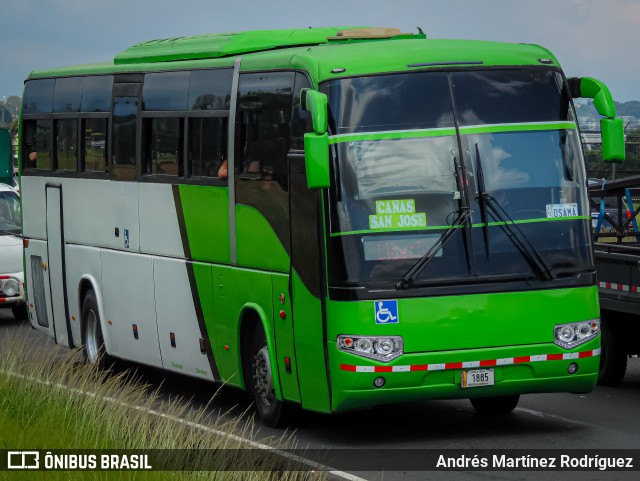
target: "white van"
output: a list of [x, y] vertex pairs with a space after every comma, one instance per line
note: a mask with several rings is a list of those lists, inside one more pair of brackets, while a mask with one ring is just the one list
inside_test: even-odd
[[21, 228], [21, 214], [19, 197], [15, 190], [5, 184], [0, 184], [0, 308], [11, 307], [14, 315], [18, 319], [25, 319], [27, 315], [23, 283], [24, 279], [23, 270], [23, 242]]

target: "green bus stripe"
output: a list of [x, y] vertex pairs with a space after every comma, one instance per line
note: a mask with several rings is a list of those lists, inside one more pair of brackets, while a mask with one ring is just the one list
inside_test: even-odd
[[442, 137], [449, 136], [453, 136], [457, 133], [454, 128], [443, 128], [439, 129], [410, 130], [398, 131], [391, 131], [350, 134], [337, 135], [329, 137], [329, 143], [334, 144], [347, 142], [364, 141], [389, 140], [415, 138]]
[[[444, 225], [446, 226], [434, 226], [420, 227], [401, 229], [395, 229], [391, 228], [387, 229], [365, 230], [333, 233], [330, 234], [331, 237], [337, 237], [351, 235], [358, 235], [375, 234], [393, 232], [418, 231], [439, 230], [445, 230], [452, 226]], [[513, 224], [524, 224], [546, 222], [568, 221], [577, 220], [589, 220], [592, 218], [588, 216], [571, 216], [569, 217], [545, 218], [540, 218], [517, 220], [513, 221]], [[511, 222], [491, 222], [486, 225], [490, 227], [511, 224]], [[480, 228], [485, 226], [482, 222], [477, 224], [472, 224], [472, 228]], [[457, 228], [464, 228], [464, 226], [460, 226]]]
[[[335, 144], [348, 142], [388, 140], [453, 136], [456, 134], [455, 129], [451, 128], [439, 128], [437, 129], [407, 130], [335, 135], [329, 137], [329, 144]], [[533, 123], [516, 123], [480, 125], [460, 127], [461, 134], [472, 134], [491, 133], [558, 130], [575, 129], [577, 126], [575, 122], [535, 122]]]
[[494, 124], [460, 127], [460, 131], [462, 135], [488, 133], [515, 132], [533, 131], [556, 130], [561, 130], [574, 129], [577, 127], [575, 122], [535, 122], [537, 123]]
[[214, 381], [222, 381], [213, 352], [209, 334], [207, 330], [196, 275], [191, 257], [191, 251], [186, 226], [182, 201], [178, 185], [172, 185], [172, 192], [178, 220], [181, 238], [186, 259], [185, 261], [192, 299], [200, 331], [201, 337], [205, 345], [205, 351]]

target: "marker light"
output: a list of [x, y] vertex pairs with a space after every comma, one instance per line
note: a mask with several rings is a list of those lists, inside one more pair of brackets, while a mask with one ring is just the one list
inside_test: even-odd
[[403, 354], [403, 339], [399, 336], [357, 336], [339, 335], [337, 341], [337, 348], [341, 351], [384, 362], [388, 362], [398, 357]]
[[591, 320], [575, 323], [556, 325], [554, 328], [554, 343], [566, 349], [571, 349], [588, 341], [597, 337], [600, 331], [600, 319]]

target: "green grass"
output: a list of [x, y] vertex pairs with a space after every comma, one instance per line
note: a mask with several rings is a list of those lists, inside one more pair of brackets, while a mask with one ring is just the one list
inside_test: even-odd
[[[253, 421], [243, 422], [237, 418], [224, 422], [210, 419], [206, 408], [196, 409], [183, 399], [160, 399], [158, 392], [138, 381], [128, 372], [112, 374], [98, 371], [95, 367], [82, 363], [78, 352], [52, 354], [50, 350], [36, 351], [18, 338], [6, 340], [0, 350], [0, 449], [18, 450], [23, 449], [133, 449], [137, 450], [170, 449], [202, 450], [207, 449], [243, 449], [252, 447], [234, 437], [253, 438]], [[318, 473], [289, 471], [282, 458], [266, 451], [248, 449], [244, 451], [232, 451], [233, 455], [224, 457], [230, 468], [238, 471], [192, 472], [63, 472], [0, 472], [0, 479], [43, 480], [172, 480], [211, 479], [220, 480], [251, 479], [289, 481], [324, 480], [324, 475]], [[294, 444], [292, 437], [287, 435], [280, 439], [259, 440], [275, 448]], [[260, 471], [252, 470], [256, 462], [265, 468]], [[231, 435], [219, 435], [220, 431]]]

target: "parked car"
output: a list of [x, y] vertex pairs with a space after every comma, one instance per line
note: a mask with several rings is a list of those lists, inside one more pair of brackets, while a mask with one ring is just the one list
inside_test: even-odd
[[9, 186], [0, 183], [0, 308], [12, 308], [14, 316], [18, 319], [25, 319], [27, 315], [23, 283], [24, 279], [23, 270], [23, 242], [21, 228], [21, 214], [19, 197], [16, 191]]

